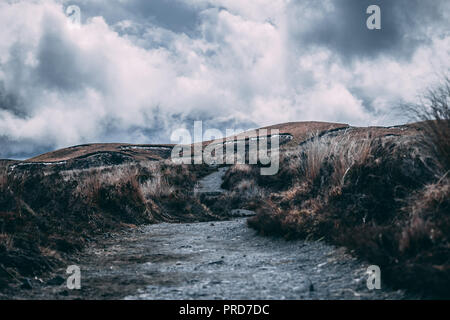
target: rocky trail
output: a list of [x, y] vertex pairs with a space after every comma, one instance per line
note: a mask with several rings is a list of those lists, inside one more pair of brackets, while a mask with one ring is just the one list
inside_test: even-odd
[[[67, 290], [65, 269], [61, 269], [52, 281], [22, 292], [15, 298], [54, 299], [277, 299], [403, 299], [408, 298], [403, 291], [390, 290], [382, 283], [382, 289], [369, 291], [366, 285], [368, 264], [351, 256], [342, 248], [333, 247], [322, 242], [298, 241], [289, 241], [258, 236], [255, 231], [247, 227], [245, 218], [238, 218], [230, 221], [174, 224], [164, 223], [139, 227], [114, 234], [105, 235], [105, 239], [88, 247], [73, 259], [73, 264], [81, 268], [81, 290]], [[201, 180], [196, 192], [217, 194], [224, 191], [219, 187], [226, 169], [222, 168]]]

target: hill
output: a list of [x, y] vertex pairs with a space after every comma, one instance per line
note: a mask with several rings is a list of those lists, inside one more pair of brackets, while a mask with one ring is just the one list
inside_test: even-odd
[[[380, 266], [386, 279], [391, 285], [410, 289], [428, 295], [449, 296], [450, 253], [449, 228], [449, 183], [444, 163], [440, 159], [425, 133], [423, 123], [391, 127], [354, 127], [344, 124], [317, 122], [291, 122], [260, 129], [278, 129], [281, 134], [290, 138], [280, 145], [280, 170], [273, 176], [260, 176], [260, 164], [254, 166], [238, 164], [227, 166], [222, 186], [227, 192], [212, 198], [194, 193], [197, 180], [217, 169], [206, 165], [177, 165], [169, 161], [173, 145], [98, 144], [80, 145], [51, 152], [23, 161], [0, 161], [0, 289], [4, 290], [27, 285], [30, 278], [47, 274], [89, 243], [105, 233], [148, 223], [209, 221], [229, 219], [231, 210], [238, 208], [255, 210], [258, 214], [249, 220], [249, 225], [261, 234], [288, 238], [320, 239], [349, 248], [354, 254]], [[237, 139], [246, 140], [252, 131], [236, 135]], [[217, 140], [203, 142], [204, 147], [210, 143], [223, 143]]]

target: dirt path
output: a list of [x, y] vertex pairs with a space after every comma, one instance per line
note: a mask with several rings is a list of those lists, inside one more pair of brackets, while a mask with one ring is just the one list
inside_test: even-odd
[[221, 186], [222, 182], [222, 178], [225, 174], [227, 170], [227, 167], [222, 167], [217, 170], [217, 171], [210, 174], [205, 177], [198, 182], [194, 190], [194, 192], [198, 193], [202, 193], [214, 195], [222, 193], [226, 191], [227, 190], [222, 189]]
[[[81, 290], [67, 290], [65, 283], [53, 286], [45, 285], [26, 292], [22, 297], [62, 299], [87, 298], [97, 299], [114, 298], [137, 299], [402, 299], [407, 297], [400, 291], [392, 291], [382, 286], [381, 290], [369, 291], [366, 286], [367, 275], [365, 274], [368, 264], [359, 261], [339, 249], [320, 242], [292, 241], [261, 237], [246, 226], [246, 219], [240, 218], [231, 221], [208, 223], [174, 224], [161, 224], [145, 226], [110, 236], [103, 241], [89, 247], [72, 262], [81, 267]], [[205, 178], [201, 184], [210, 190], [215, 190], [206, 180], [216, 184], [223, 172]], [[65, 270], [60, 270], [61, 277], [66, 277]]]

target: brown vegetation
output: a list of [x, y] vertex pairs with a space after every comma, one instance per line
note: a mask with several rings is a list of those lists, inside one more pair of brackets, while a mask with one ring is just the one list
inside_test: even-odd
[[58, 166], [50, 166], [36, 169], [16, 167], [2, 168], [0, 172], [0, 288], [15, 283], [20, 284], [24, 278], [40, 275], [60, 264], [70, 254], [80, 249], [94, 237], [119, 228], [123, 226], [164, 221], [173, 222], [202, 221], [220, 219], [194, 197], [191, 191], [197, 178], [209, 170], [201, 166], [189, 166], [174, 165], [167, 160], [157, 162], [144, 162], [79, 170], [59, 170]]
[[346, 129], [345, 133], [330, 134], [326, 133], [303, 142], [298, 148], [283, 152], [279, 173], [264, 180], [253, 171], [248, 171], [244, 174], [237, 170], [230, 170], [224, 185], [231, 189], [236, 188], [239, 179], [253, 179], [258, 187], [270, 190], [269, 199], [259, 205], [257, 216], [249, 220], [249, 225], [263, 234], [283, 236], [287, 238], [323, 238], [330, 242], [348, 247], [358, 255], [381, 267], [386, 283], [401, 288], [407, 288], [423, 294], [428, 297], [450, 298], [450, 186], [449, 182], [450, 150], [450, 113], [448, 105], [450, 97], [450, 82], [448, 77], [442, 86], [428, 91], [419, 104], [403, 106], [421, 123], [393, 128]]
[[83, 158], [102, 153], [106, 153], [115, 154], [133, 159], [134, 160], [159, 160], [166, 159], [170, 156], [170, 152], [173, 145], [136, 145], [112, 143], [106, 143], [102, 144], [98, 143], [99, 144], [90, 144], [75, 146], [54, 151], [37, 156], [27, 160], [27, 162], [54, 162], [67, 161], [79, 158]]
[[402, 108], [411, 115], [412, 119], [416, 121], [423, 121], [420, 125], [424, 132], [423, 139], [427, 146], [434, 150], [436, 157], [438, 157], [445, 170], [450, 170], [450, 89], [450, 77], [445, 77], [441, 85], [435, 88], [428, 89], [420, 98], [420, 103], [402, 105]]
[[[450, 297], [450, 242], [447, 236], [450, 222], [449, 211], [448, 179], [444, 174], [442, 160], [435, 156], [429, 144], [424, 142], [421, 126], [414, 125], [394, 128], [350, 128], [345, 131], [332, 132], [313, 137], [301, 144], [298, 148], [285, 150], [281, 155], [280, 170], [276, 176], [259, 176], [257, 168], [244, 168], [234, 167], [226, 174], [223, 186], [233, 191], [239, 191], [242, 181], [268, 195], [267, 200], [258, 202], [256, 217], [249, 219], [249, 225], [265, 235], [276, 235], [288, 238], [325, 239], [332, 243], [347, 246], [357, 254], [382, 268], [384, 281], [394, 286], [412, 289], [427, 295], [442, 297]], [[249, 204], [246, 199], [242, 199], [242, 204]]]

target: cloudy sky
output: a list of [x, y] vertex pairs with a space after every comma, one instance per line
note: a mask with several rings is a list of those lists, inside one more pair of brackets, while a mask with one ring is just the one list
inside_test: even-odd
[[[282, 122], [313, 120], [343, 122], [353, 125], [392, 125], [407, 121], [394, 107], [402, 101], [413, 101], [422, 90], [436, 82], [450, 67], [450, 0], [392, 0], [182, 0], [0, 0], [0, 158], [25, 158], [61, 147], [92, 142], [116, 142], [149, 143], [169, 142], [170, 132], [181, 127], [191, 128], [194, 120], [203, 120], [207, 128], [250, 128]], [[374, 3], [381, 7], [381, 30], [368, 30], [366, 26], [366, 8]], [[81, 10], [81, 25], [74, 24], [64, 15], [68, 5], [77, 5]]]

